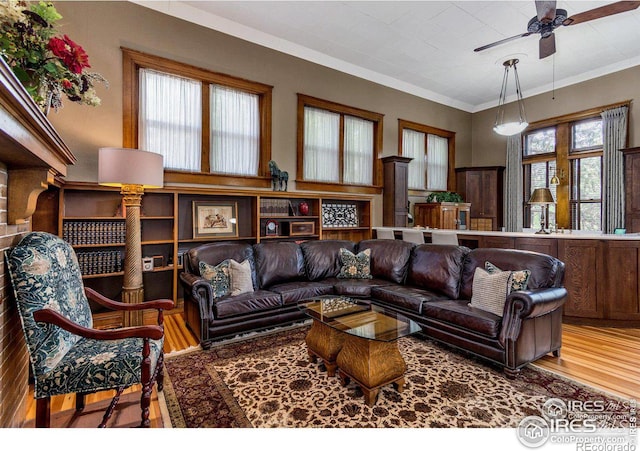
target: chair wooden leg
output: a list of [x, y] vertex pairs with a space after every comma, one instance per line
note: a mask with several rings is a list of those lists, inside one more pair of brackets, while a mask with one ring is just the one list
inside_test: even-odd
[[50, 428], [50, 398], [48, 397], [46, 398], [40, 398], [36, 400], [36, 428]]
[[83, 393], [77, 393], [75, 394], [76, 400], [76, 411], [80, 412], [80, 411], [84, 410], [85, 406], [85, 394]]
[[119, 401], [121, 395], [126, 387], [119, 387], [116, 392], [116, 393], [104, 415], [102, 421], [98, 427], [101, 428], [105, 428], [108, 421], [111, 417], [113, 412]]
[[145, 338], [143, 342], [141, 369], [141, 374], [142, 392], [140, 404], [141, 404], [141, 427], [150, 428], [149, 411], [151, 402], [152, 380], [151, 368], [150, 347], [149, 339]]

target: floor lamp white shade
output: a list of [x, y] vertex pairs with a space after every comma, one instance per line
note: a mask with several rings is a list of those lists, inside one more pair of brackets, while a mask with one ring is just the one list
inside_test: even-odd
[[[163, 186], [163, 159], [161, 154], [134, 149], [105, 147], [99, 149], [99, 159], [98, 182], [102, 185], [120, 187], [124, 206], [126, 210], [126, 233], [124, 271], [122, 293], [122, 302], [133, 304], [144, 302], [142, 264], [141, 225], [140, 221], [142, 196], [145, 188], [158, 188]], [[124, 327], [140, 325], [144, 322], [140, 311], [127, 311], [122, 319]]]
[[99, 184], [109, 186], [138, 185], [144, 188], [158, 188], [163, 186], [163, 157], [159, 154], [142, 150], [110, 147], [99, 148], [99, 163], [98, 180]]

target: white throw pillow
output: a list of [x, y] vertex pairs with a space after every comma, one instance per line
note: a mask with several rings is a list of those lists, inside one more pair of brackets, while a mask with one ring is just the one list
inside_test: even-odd
[[472, 297], [469, 305], [495, 314], [502, 317], [505, 303], [509, 288], [511, 273], [510, 271], [503, 271], [491, 273], [479, 267], [475, 270], [472, 288]]
[[231, 283], [230, 292], [231, 296], [236, 296], [240, 294], [254, 292], [252, 279], [251, 268], [249, 260], [244, 260], [241, 264], [231, 258], [230, 263], [230, 279]]

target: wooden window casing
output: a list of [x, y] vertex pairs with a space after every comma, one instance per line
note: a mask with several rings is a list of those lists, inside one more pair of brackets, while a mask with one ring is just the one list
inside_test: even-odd
[[[194, 172], [165, 169], [165, 182], [238, 186], [265, 188], [270, 186], [271, 180], [268, 164], [271, 157], [272, 86], [219, 73], [187, 64], [129, 49], [122, 47], [123, 61], [123, 146], [129, 148], [138, 148], [139, 96], [139, 68], [147, 68], [200, 81], [202, 85], [202, 127], [201, 172]], [[257, 176], [251, 176], [210, 173], [209, 152], [210, 144], [209, 84], [216, 84], [258, 95], [259, 99], [260, 129], [260, 150]]]

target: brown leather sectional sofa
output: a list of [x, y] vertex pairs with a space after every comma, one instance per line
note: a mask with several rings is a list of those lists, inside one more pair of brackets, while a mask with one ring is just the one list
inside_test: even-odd
[[[318, 295], [337, 294], [368, 298], [374, 303], [398, 310], [421, 325], [427, 336], [501, 365], [509, 376], [515, 376], [522, 366], [551, 352], [557, 355], [561, 346], [562, 306], [568, 294], [563, 286], [564, 263], [549, 255], [519, 250], [482, 248], [471, 250], [462, 246], [425, 244], [417, 246], [400, 240], [367, 240], [357, 243], [341, 240], [321, 240], [298, 244], [291, 242], [271, 242], [252, 245], [238, 242], [224, 242], [201, 245], [186, 252], [181, 282], [184, 287], [184, 307], [186, 323], [195, 332], [204, 348], [216, 340], [243, 332], [285, 324], [307, 318], [297, 307], [298, 301]], [[526, 291], [514, 291], [508, 296], [502, 317], [470, 306], [475, 268], [484, 266], [487, 260], [503, 270], [529, 269], [531, 273]], [[227, 258], [241, 262], [248, 259], [251, 264], [255, 292], [213, 299], [210, 284], [199, 276], [199, 261], [216, 265]], [[337, 279], [340, 269], [339, 248], [345, 248], [355, 253], [371, 248], [371, 279]]]

